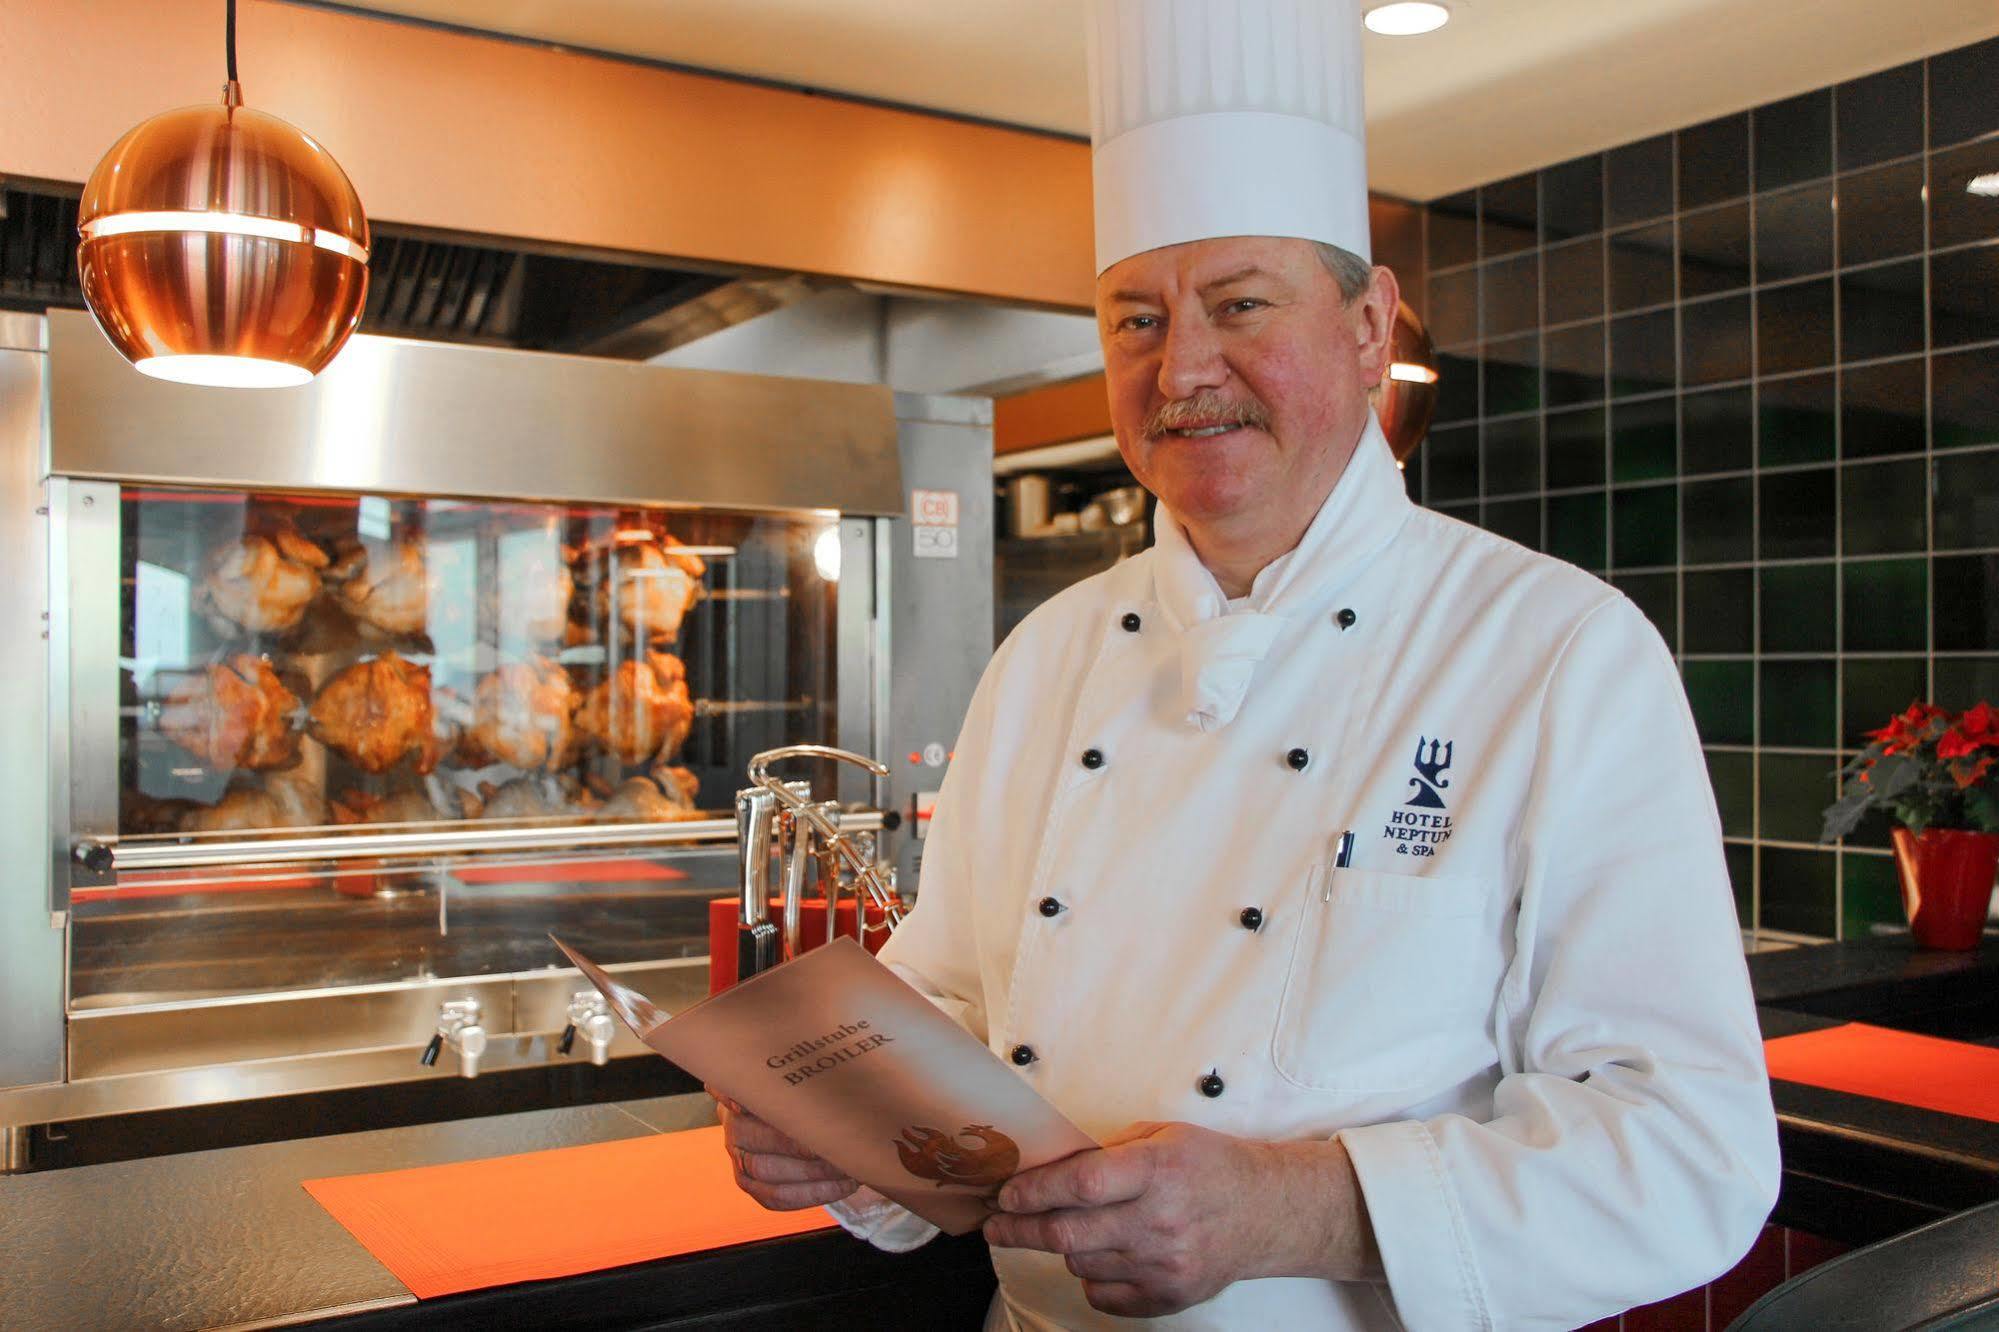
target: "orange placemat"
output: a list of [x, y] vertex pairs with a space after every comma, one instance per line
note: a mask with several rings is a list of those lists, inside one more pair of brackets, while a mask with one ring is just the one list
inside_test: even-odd
[[490, 1159], [303, 1182], [314, 1198], [420, 1299], [511, 1283], [557, 1277], [831, 1227], [836, 1223], [824, 1209], [768, 1212], [736, 1188], [719, 1126]]
[[1766, 1060], [1771, 1077], [1982, 1120], [1999, 1122], [1999, 1049], [1854, 1023], [1765, 1041]]

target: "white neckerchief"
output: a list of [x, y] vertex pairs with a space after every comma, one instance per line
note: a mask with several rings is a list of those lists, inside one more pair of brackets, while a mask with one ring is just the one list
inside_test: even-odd
[[1248, 596], [1230, 601], [1194, 550], [1182, 525], [1163, 505], [1159, 508], [1153, 562], [1154, 594], [1170, 625], [1180, 634], [1182, 691], [1187, 723], [1205, 732], [1225, 727], [1238, 713], [1259, 665], [1287, 624], [1320, 608], [1394, 535], [1412, 507], [1391, 451], [1372, 412], [1355, 453], [1297, 546], [1258, 572]]

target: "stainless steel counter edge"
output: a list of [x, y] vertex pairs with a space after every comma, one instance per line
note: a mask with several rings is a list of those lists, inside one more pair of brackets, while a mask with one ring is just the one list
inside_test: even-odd
[[207, 1332], [262, 1332], [267, 1329], [277, 1329], [303, 1326], [331, 1319], [417, 1304], [415, 1295], [406, 1294], [346, 1304], [298, 1314], [218, 1326]]
[[0, 1288], [9, 1291], [3, 1319], [10, 1332], [139, 1327], [259, 1328], [284, 1327], [414, 1302], [414, 1296], [302, 1188], [304, 1179], [399, 1169], [641, 1137], [713, 1123], [713, 1103], [703, 1094], [624, 1104], [579, 1106], [224, 1149], [0, 1178]]
[[[76, 1013], [70, 1025], [71, 1079], [0, 1089], [0, 1126], [37, 1124], [461, 1075], [449, 1050], [431, 1069], [418, 1066], [417, 1055], [435, 1030], [441, 1002], [450, 999], [477, 999], [491, 1037], [480, 1063], [481, 1072], [577, 1064], [584, 1056], [560, 1053], [556, 1046], [572, 996], [588, 986], [573, 968], [489, 976], [406, 982], [280, 995], [234, 996], [185, 1004], [141, 1005]], [[708, 993], [705, 958], [622, 965], [610, 968], [670, 1008], [693, 1003]], [[611, 1058], [657, 1057], [621, 1027], [609, 1050]], [[302, 1032], [310, 1032], [319, 1049], [298, 1055]]]

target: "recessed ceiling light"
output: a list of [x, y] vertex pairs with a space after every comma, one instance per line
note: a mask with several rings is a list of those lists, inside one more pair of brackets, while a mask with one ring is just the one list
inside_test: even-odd
[[1999, 171], [1975, 176], [1967, 184], [1967, 193], [1988, 197], [1999, 197]]
[[1394, 36], [1417, 35], [1434, 31], [1445, 25], [1451, 16], [1445, 5], [1424, 0], [1399, 0], [1395, 3], [1380, 4], [1369, 9], [1364, 16], [1364, 25], [1375, 33]]

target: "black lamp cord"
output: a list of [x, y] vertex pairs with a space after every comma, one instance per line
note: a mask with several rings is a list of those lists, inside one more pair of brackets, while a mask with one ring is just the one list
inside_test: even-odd
[[236, 0], [226, 0], [226, 53], [227, 79], [230, 84], [238, 83], [238, 74], [236, 48]]

